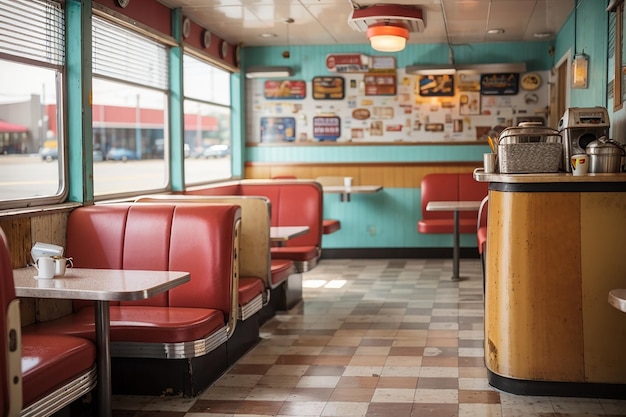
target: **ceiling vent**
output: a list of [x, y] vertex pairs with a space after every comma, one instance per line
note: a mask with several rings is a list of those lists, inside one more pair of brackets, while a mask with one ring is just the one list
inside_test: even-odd
[[365, 6], [353, 9], [350, 14], [348, 20], [348, 24], [354, 31], [366, 32], [371, 25], [382, 24], [388, 24], [394, 26], [404, 26], [411, 32], [422, 32], [425, 26], [423, 16], [422, 9], [414, 6], [395, 4], [377, 4], [370, 6]]

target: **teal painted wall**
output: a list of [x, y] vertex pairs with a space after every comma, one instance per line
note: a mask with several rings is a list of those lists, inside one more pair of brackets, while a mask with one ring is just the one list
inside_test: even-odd
[[[583, 90], [571, 90], [571, 106], [606, 106], [606, 59], [607, 19], [604, 2], [593, 0], [578, 0], [575, 17], [573, 12], [554, 41], [536, 42], [453, 45], [455, 64], [526, 62], [528, 71], [550, 70], [556, 60], [571, 49], [576, 39], [576, 49], [590, 55], [590, 88]], [[376, 248], [451, 247], [451, 235], [420, 235], [415, 228], [420, 216], [421, 197], [419, 189], [387, 188], [376, 194], [353, 195], [351, 203], [341, 202], [336, 194], [325, 195], [324, 216], [341, 220], [341, 231], [323, 237], [323, 248]], [[245, 161], [260, 162], [338, 162], [481, 161], [482, 153], [489, 151], [486, 146], [442, 146], [434, 144], [418, 146], [295, 146], [247, 147], [245, 153]], [[325, 67], [325, 57], [332, 53], [362, 53], [368, 55], [377, 55], [366, 43], [357, 45], [289, 46], [291, 56], [288, 60], [281, 56], [286, 47], [265, 47], [243, 48], [242, 73], [248, 65], [287, 65], [294, 67], [294, 78], [310, 80], [315, 76], [331, 74]], [[419, 64], [448, 64], [448, 46], [444, 44], [408, 45], [404, 51], [395, 54], [398, 68]], [[461, 236], [461, 247], [476, 247], [476, 235], [470, 234]], [[245, 120], [242, 120], [242, 131], [245, 131]], [[550, 54], [550, 48], [554, 46], [554, 54]]]

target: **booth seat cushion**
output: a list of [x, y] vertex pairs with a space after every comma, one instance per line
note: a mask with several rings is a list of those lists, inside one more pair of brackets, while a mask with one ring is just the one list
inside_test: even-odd
[[240, 277], [239, 282], [239, 305], [243, 306], [247, 304], [259, 295], [264, 292], [264, 285], [263, 281], [259, 278], [253, 277]]
[[313, 260], [317, 258], [319, 253], [317, 246], [304, 246], [292, 247], [286, 246], [288, 247], [271, 247], [271, 253], [272, 259], [286, 259], [294, 261], [304, 262]]
[[293, 263], [291, 260], [283, 259], [271, 259], [271, 274], [272, 286], [274, 287], [287, 280], [288, 277], [295, 272], [295, 268]]
[[487, 237], [487, 228], [488, 227], [484, 226], [479, 228], [477, 232], [478, 248], [479, 254], [481, 254], [482, 255], [486, 245]]
[[91, 341], [81, 338], [63, 335], [32, 335], [27, 333], [22, 335], [22, 377], [23, 405], [27, 406], [32, 403], [72, 380], [92, 367], [95, 362], [96, 354], [95, 346]]
[[323, 222], [323, 234], [330, 234], [340, 230], [341, 226], [341, 224], [339, 220], [333, 219], [324, 219]]
[[[110, 337], [112, 342], [174, 343], [198, 340], [202, 339], [224, 327], [225, 316], [221, 311], [213, 309], [174, 307], [134, 306], [110, 306]], [[26, 326], [23, 330], [25, 334], [56, 334], [61, 333], [95, 340], [94, 315], [94, 307], [84, 307], [74, 313], [52, 321]]]
[[[430, 219], [426, 221], [422, 220], [418, 221], [418, 231], [421, 233], [440, 233], [444, 234], [453, 232], [453, 227], [452, 218], [447, 219]], [[476, 219], [466, 218], [459, 218], [459, 227], [460, 233], [476, 233]]]

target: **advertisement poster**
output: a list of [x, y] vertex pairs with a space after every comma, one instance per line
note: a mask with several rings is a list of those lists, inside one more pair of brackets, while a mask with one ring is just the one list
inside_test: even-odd
[[461, 93], [459, 98], [460, 106], [459, 111], [461, 115], [479, 115], [481, 110], [480, 103], [480, 92], [467, 91]]
[[344, 77], [314, 77], [312, 82], [313, 96], [314, 99], [323, 99], [340, 100], [344, 98]]
[[313, 134], [314, 138], [321, 141], [326, 140], [330, 140], [334, 141], [338, 139], [341, 135], [340, 118], [336, 116], [317, 116], [313, 118]]
[[396, 95], [396, 74], [369, 74], [365, 75], [364, 79], [365, 85], [365, 95], [371, 96], [382, 95]]
[[264, 97], [267, 99], [304, 99], [306, 96], [306, 83], [302, 80], [267, 80], [264, 84]]
[[485, 74], [481, 75], [481, 95], [516, 95], [519, 90], [519, 74], [515, 73], [507, 73], [505, 74]]
[[286, 141], [290, 142], [295, 140], [295, 119], [292, 117], [262, 117], [260, 121], [261, 142], [265, 143], [280, 142]]
[[451, 75], [444, 74], [446, 75], [429, 75], [420, 77], [417, 83], [416, 88], [420, 96], [430, 97], [445, 96], [454, 96], [454, 77]]

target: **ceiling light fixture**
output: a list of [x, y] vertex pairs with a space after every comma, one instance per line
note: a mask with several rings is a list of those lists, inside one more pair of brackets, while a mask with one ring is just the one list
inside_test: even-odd
[[247, 69], [246, 74], [246, 78], [252, 79], [257, 78], [280, 78], [289, 77], [293, 75], [293, 69], [288, 66], [254, 66]]
[[553, 33], [551, 32], [537, 32], [536, 34], [535, 32], [533, 36], [536, 38], [539, 38], [544, 39], [542, 38], [547, 38], [553, 35]]
[[409, 37], [409, 32], [407, 27], [388, 24], [375, 24], [370, 26], [369, 26], [366, 33], [373, 49], [382, 52], [397, 52], [403, 50]]
[[487, 34], [495, 35], [504, 33], [505, 31], [506, 30], [499, 28], [495, 28], [497, 29], [491, 29], [487, 30]]

